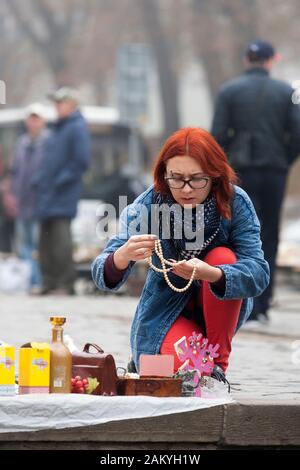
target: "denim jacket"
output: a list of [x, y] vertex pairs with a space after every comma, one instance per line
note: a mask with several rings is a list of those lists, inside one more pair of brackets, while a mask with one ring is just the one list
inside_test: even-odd
[[[240, 187], [236, 186], [232, 203], [232, 219], [228, 220], [221, 217], [220, 234], [218, 246], [228, 246], [235, 254], [238, 261], [234, 264], [219, 265], [225, 276], [225, 291], [222, 296], [214, 285], [210, 284], [211, 291], [218, 299], [243, 299], [237, 329], [248, 319], [253, 307], [253, 297], [260, 295], [265, 289], [269, 282], [269, 267], [266, 261], [261, 247], [260, 232], [260, 225], [253, 205], [247, 194]], [[132, 324], [130, 338], [133, 360], [138, 371], [140, 353], [151, 354], [158, 354], [165, 335], [182, 311], [191, 296], [192, 288], [180, 293], [174, 292], [166, 283], [162, 274], [149, 269]], [[131, 204], [126, 207], [121, 214], [119, 221], [119, 232], [109, 240], [105, 249], [92, 263], [92, 276], [99, 289], [106, 291], [117, 291], [127, 279], [135, 262], [130, 263], [121, 280], [115, 287], [110, 288], [106, 285], [104, 277], [104, 265], [109, 253], [114, 252], [131, 237], [130, 226], [135, 223], [141, 229], [140, 233], [152, 233], [143, 223], [150, 212], [154, 190], [152, 185]], [[170, 240], [161, 240], [164, 257], [176, 259], [176, 253]], [[186, 285], [186, 280], [170, 272], [169, 279], [176, 286], [180, 288]], [[199, 281], [194, 280], [194, 287], [199, 285]]]

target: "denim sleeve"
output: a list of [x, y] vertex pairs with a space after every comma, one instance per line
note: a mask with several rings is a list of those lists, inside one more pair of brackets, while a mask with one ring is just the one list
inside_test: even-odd
[[106, 260], [110, 254], [114, 252], [120, 247], [125, 244], [132, 235], [137, 234], [144, 234], [149, 233], [149, 207], [145, 197], [148, 194], [145, 192], [132, 203], [125, 208], [120, 215], [118, 233], [109, 240], [104, 250], [94, 261], [91, 266], [92, 276], [95, 283], [100, 290], [109, 291], [117, 291], [126, 281], [136, 261], [131, 261], [127, 269], [123, 271], [123, 276], [117, 284], [111, 287], [105, 282], [104, 267]]
[[251, 201], [245, 192], [235, 195], [233, 207], [233, 213], [229, 235], [229, 245], [236, 255], [238, 261], [234, 264], [226, 264], [217, 266], [223, 270], [225, 277], [225, 292], [221, 297], [220, 293], [214, 285], [210, 283], [210, 289], [216, 297], [223, 300], [228, 299], [242, 299], [254, 297], [259, 295], [267, 288], [269, 281], [269, 266], [264, 258], [264, 254], [261, 247], [260, 230], [260, 225], [255, 210]]
[[93, 262], [91, 268], [92, 276], [95, 283], [100, 290], [109, 291], [117, 291], [126, 281], [130, 274], [132, 268], [135, 262], [130, 262], [128, 268], [124, 270], [122, 278], [112, 287], [106, 283], [105, 279], [104, 270], [105, 263], [110, 254], [115, 252], [116, 250], [127, 242], [130, 237], [130, 231], [128, 226], [130, 221], [130, 216], [131, 204], [122, 211], [119, 221], [119, 229], [118, 233], [109, 240], [105, 248], [102, 252]]

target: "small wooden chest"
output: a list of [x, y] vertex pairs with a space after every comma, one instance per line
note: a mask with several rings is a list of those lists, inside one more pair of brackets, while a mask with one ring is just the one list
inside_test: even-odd
[[132, 378], [125, 378], [119, 377], [117, 387], [117, 391], [118, 395], [142, 395], [160, 397], [178, 397], [182, 395], [182, 381], [181, 379], [154, 377], [142, 377], [138, 379]]

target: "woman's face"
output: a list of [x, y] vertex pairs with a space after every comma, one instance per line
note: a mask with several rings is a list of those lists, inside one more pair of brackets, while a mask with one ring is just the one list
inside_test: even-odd
[[[211, 190], [212, 184], [212, 179], [208, 175], [204, 173], [198, 161], [189, 156], [176, 156], [166, 161], [166, 170], [165, 177], [170, 178], [166, 180], [169, 186], [172, 195], [176, 202], [183, 206], [195, 207], [198, 204], [202, 203], [207, 197]], [[193, 187], [193, 188], [186, 184], [181, 188], [182, 184], [183, 184], [181, 180], [189, 180]]]

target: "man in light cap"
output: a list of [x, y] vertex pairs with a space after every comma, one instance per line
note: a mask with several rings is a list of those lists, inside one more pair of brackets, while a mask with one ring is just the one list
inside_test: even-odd
[[83, 173], [87, 170], [90, 156], [90, 139], [87, 125], [78, 107], [78, 96], [76, 90], [64, 86], [48, 96], [54, 102], [58, 116], [46, 149], [46, 157], [40, 173], [39, 184], [38, 215], [41, 222], [40, 256], [43, 279], [43, 294], [52, 293], [64, 295], [72, 294], [75, 277], [75, 270], [72, 258], [71, 221], [76, 216], [77, 204], [80, 199]]
[[77, 110], [79, 103], [79, 93], [75, 89], [68, 87], [62, 87], [57, 90], [53, 92], [48, 94], [48, 98], [55, 103], [55, 104], [59, 119], [65, 118], [69, 116]]
[[274, 63], [281, 57], [276, 52], [272, 44], [263, 40], [254, 40], [247, 46], [244, 57], [246, 68], [245, 72], [222, 86], [217, 97], [212, 127], [212, 133], [221, 146], [227, 151], [230, 162], [237, 172], [242, 186], [252, 199], [261, 223], [261, 235], [265, 257], [270, 267], [270, 284], [260, 297], [254, 299], [254, 308], [248, 326], [255, 327], [262, 323], [268, 323], [268, 312], [272, 295], [277, 250], [279, 235], [280, 214], [285, 190], [288, 171], [291, 165], [300, 153], [300, 110], [298, 105], [293, 104], [292, 100], [293, 88], [286, 83], [269, 77]]
[[25, 124], [27, 132], [20, 136], [17, 142], [11, 172], [11, 190], [15, 200], [15, 212], [16, 222], [15, 226], [16, 244], [18, 255], [23, 259], [30, 260], [32, 269], [31, 278], [31, 288], [33, 292], [40, 288], [41, 282], [41, 274], [37, 256], [39, 229], [36, 210], [37, 204], [37, 194], [35, 185], [35, 181], [38, 176], [41, 166], [45, 157], [45, 148], [46, 142], [50, 135], [49, 131], [45, 126], [45, 109], [43, 105], [39, 103], [32, 103], [25, 111]]

